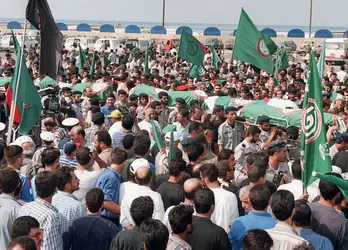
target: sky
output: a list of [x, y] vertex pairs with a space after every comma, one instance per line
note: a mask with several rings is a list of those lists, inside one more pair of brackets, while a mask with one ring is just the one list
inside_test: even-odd
[[[309, 0], [212, 0], [166, 0], [166, 22], [171, 23], [194, 23], [217, 24], [238, 24], [241, 7], [243, 7], [256, 25], [276, 25], [305, 26], [309, 25]], [[162, 18], [162, 0], [64, 0], [48, 0], [53, 14], [56, 20], [86, 20], [101, 21], [124, 22], [128, 21], [135, 22], [161, 22]], [[348, 19], [345, 18], [348, 7], [348, 0], [333, 0], [334, 7], [329, 8], [327, 0], [313, 0], [313, 26], [342, 27], [348, 27]], [[0, 6], [7, 6], [0, 13], [0, 18], [24, 18], [27, 0], [0, 0]]]

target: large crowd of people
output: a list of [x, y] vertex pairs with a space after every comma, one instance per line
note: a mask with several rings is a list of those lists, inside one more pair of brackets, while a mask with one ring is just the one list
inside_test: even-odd
[[[216, 105], [210, 113], [199, 100], [188, 101], [182, 97], [176, 97], [174, 106], [169, 105], [170, 92], [200, 90], [211, 96], [227, 96], [244, 100], [288, 100], [301, 108], [307, 79], [308, 62], [295, 62], [294, 58], [289, 58], [289, 67], [278, 71], [277, 81], [268, 73], [249, 65], [224, 58], [223, 51], [219, 51], [218, 69], [212, 64], [212, 52], [205, 55], [203, 66], [204, 70], [197, 79], [189, 75], [190, 64], [177, 56], [179, 49], [175, 46], [168, 51], [159, 45], [149, 61], [150, 75], [144, 72], [144, 57], [131, 56], [125, 61], [126, 52], [123, 46], [107, 55], [102, 51], [97, 52], [94, 74], [90, 75], [91, 54], [86, 65], [80, 65], [77, 49], [65, 48], [57, 82], [66, 84], [57, 92], [60, 109], [54, 112], [44, 107], [41, 122], [27, 135], [19, 135], [18, 124], [13, 123], [11, 138], [7, 137], [9, 120], [4, 93], [0, 97], [1, 103], [0, 186], [0, 249], [85, 250], [107, 249], [116, 250], [144, 249], [149, 250], [271, 250], [343, 250], [348, 249], [348, 210], [347, 199], [336, 185], [324, 180], [317, 180], [304, 190], [299, 157], [300, 128], [294, 126], [284, 127], [274, 126], [269, 116], [260, 114], [255, 124], [239, 118], [237, 107]], [[332, 66], [322, 78], [324, 111], [337, 115], [348, 125], [348, 86], [346, 69], [343, 65], [337, 74]], [[326, 174], [346, 179], [348, 169], [348, 133], [337, 133], [338, 126], [326, 127], [333, 165], [332, 172]], [[38, 89], [48, 87], [39, 85], [45, 76], [39, 74], [40, 45], [29, 50], [26, 60], [29, 73]], [[1, 61], [0, 73], [6, 78], [14, 74], [16, 63], [9, 51]], [[97, 97], [93, 87], [87, 87], [80, 91], [77, 87], [88, 81], [106, 91], [104, 99]], [[160, 89], [157, 94], [141, 93], [135, 94], [135, 89], [140, 83]], [[110, 61], [110, 65], [103, 62], [105, 55]]]

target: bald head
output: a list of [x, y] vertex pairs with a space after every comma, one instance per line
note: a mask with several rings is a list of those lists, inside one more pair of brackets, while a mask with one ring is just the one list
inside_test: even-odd
[[152, 175], [152, 172], [150, 168], [146, 166], [142, 167], [141, 167], [136, 170], [136, 175], [135, 173], [136, 178], [136, 182], [140, 185], [144, 186], [148, 186], [150, 183]]
[[202, 187], [202, 184], [200, 180], [196, 178], [193, 178], [186, 180], [184, 184], [184, 192], [185, 198], [189, 200], [193, 200], [195, 192]]
[[83, 127], [79, 125], [78, 125], [74, 127], [73, 127], [71, 131], [70, 132], [71, 139], [72, 139], [74, 143], [81, 143], [85, 138], [85, 132]]
[[147, 120], [154, 119], [156, 114], [155, 115], [155, 110], [152, 108], [147, 108], [145, 111], [145, 117]]

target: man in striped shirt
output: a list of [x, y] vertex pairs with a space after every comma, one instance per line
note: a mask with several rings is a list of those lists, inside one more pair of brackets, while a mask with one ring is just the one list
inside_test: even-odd
[[67, 166], [71, 167], [75, 169], [77, 168], [76, 153], [77, 147], [75, 143], [73, 142], [68, 142], [64, 147], [64, 155], [61, 156], [59, 162], [61, 166]]
[[277, 223], [274, 228], [266, 230], [273, 240], [274, 244], [273, 249], [276, 250], [292, 250], [295, 246], [299, 245], [304, 242], [308, 243], [305, 239], [301, 238], [292, 227], [292, 219], [294, 214], [295, 204], [294, 198], [293, 194], [289, 191], [285, 190], [279, 190], [272, 195], [271, 202], [271, 208], [273, 213], [277, 220]]

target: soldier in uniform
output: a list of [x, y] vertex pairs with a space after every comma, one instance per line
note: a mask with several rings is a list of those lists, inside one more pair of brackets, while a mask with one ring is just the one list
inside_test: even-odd
[[[287, 160], [288, 158], [288, 153], [286, 147], [286, 141], [278, 140], [279, 141], [275, 141], [271, 142], [268, 148], [269, 161], [269, 165], [266, 172], [266, 178], [267, 180], [272, 182], [277, 185], [282, 184], [288, 183], [292, 180]], [[277, 179], [279, 183], [274, 183], [276, 178]]]
[[241, 182], [245, 179], [247, 178], [247, 163], [246, 161], [249, 154], [256, 153], [258, 150], [257, 143], [259, 140], [259, 138], [261, 131], [258, 127], [252, 126], [250, 127], [249, 127], [246, 133], [246, 137], [235, 149], [235, 158], [236, 162], [235, 171], [235, 180], [237, 187], [240, 187]]
[[267, 142], [270, 136], [271, 127], [270, 122], [270, 118], [268, 116], [264, 115], [257, 117], [257, 123], [259, 124], [259, 128], [261, 131], [260, 136], [260, 140], [264, 145]]

